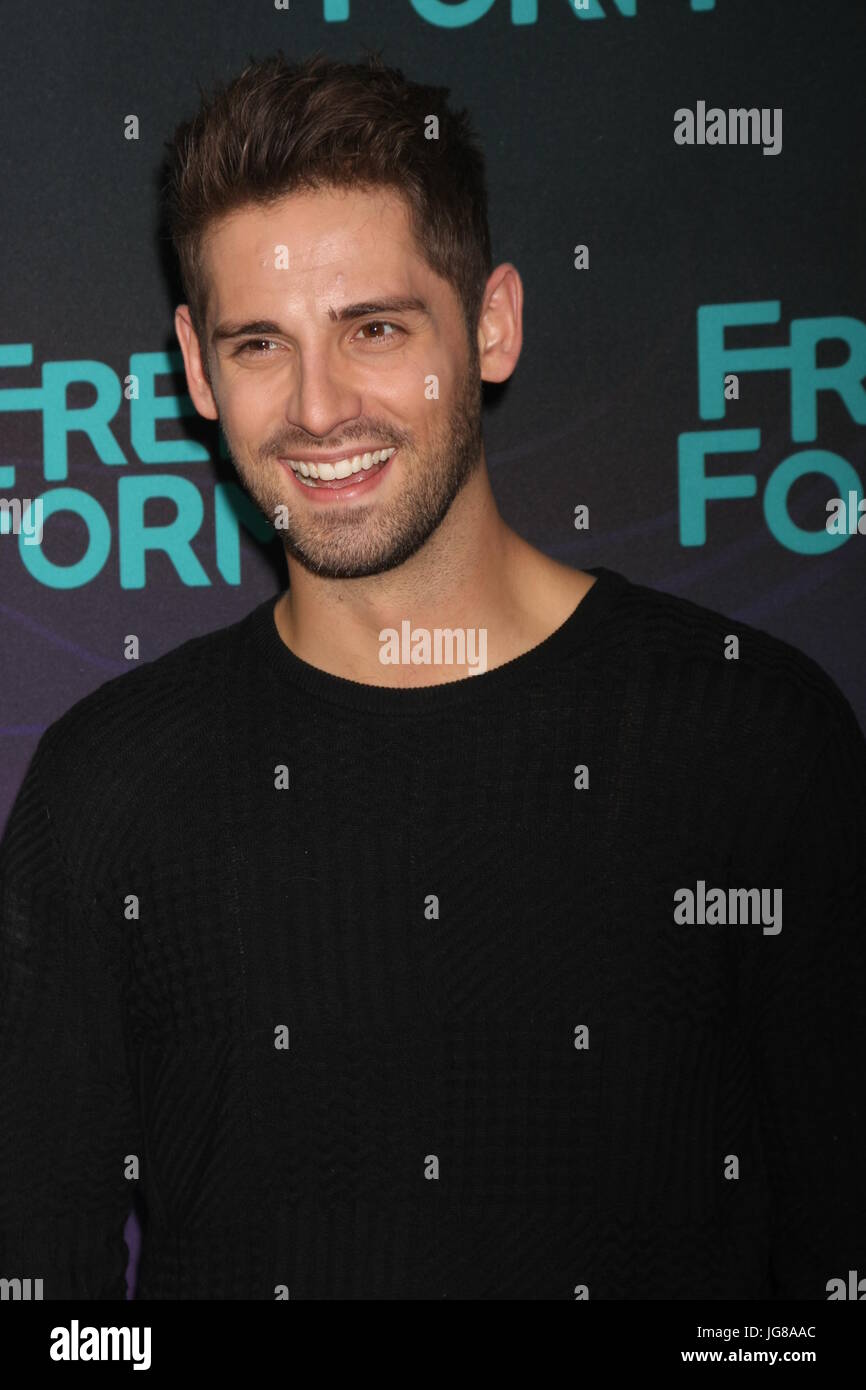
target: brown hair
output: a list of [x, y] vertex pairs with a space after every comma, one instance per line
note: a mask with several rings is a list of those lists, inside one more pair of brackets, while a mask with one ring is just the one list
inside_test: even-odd
[[[414, 84], [372, 52], [359, 64], [330, 60], [320, 52], [292, 66], [281, 54], [247, 66], [239, 76], [208, 98], [202, 94], [200, 109], [192, 120], [178, 127], [171, 142], [164, 191], [168, 229], [176, 251], [193, 324], [201, 340], [206, 319], [207, 287], [200, 256], [204, 234], [211, 221], [245, 204], [269, 204], [292, 192], [326, 187], [353, 188], [391, 186], [406, 200], [412, 234], [426, 263], [453, 286], [460, 300], [473, 355], [485, 284], [492, 270], [484, 159], [465, 110], [450, 111], [446, 104], [448, 88]], [[438, 139], [425, 137], [429, 116], [438, 118]]]

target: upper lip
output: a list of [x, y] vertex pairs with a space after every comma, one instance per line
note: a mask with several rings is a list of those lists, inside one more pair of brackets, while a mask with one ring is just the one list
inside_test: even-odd
[[368, 445], [356, 446], [352, 445], [342, 450], [319, 454], [311, 454], [302, 452], [285, 454], [280, 456], [281, 458], [314, 463], [332, 463], [345, 459], [350, 459], [357, 456], [397, 447], [387, 444]]

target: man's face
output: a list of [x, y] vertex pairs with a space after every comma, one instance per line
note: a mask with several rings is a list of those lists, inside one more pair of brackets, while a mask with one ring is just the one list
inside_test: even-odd
[[[266, 208], [247, 206], [214, 225], [205, 239], [204, 263], [210, 289], [203, 353], [208, 356], [213, 400], [239, 476], [257, 505], [274, 522], [288, 552], [310, 571], [328, 578], [355, 578], [391, 570], [417, 552], [440, 523], [481, 457], [481, 380], [476, 343], [471, 353], [457, 295], [424, 263], [412, 240], [405, 205], [391, 189], [367, 192], [334, 190], [294, 194]], [[389, 447], [397, 450], [382, 468], [359, 469], [343, 487], [313, 487], [301, 482], [289, 463], [344, 459]], [[375, 308], [340, 317], [349, 307], [408, 300], [421, 301], [415, 307]]]

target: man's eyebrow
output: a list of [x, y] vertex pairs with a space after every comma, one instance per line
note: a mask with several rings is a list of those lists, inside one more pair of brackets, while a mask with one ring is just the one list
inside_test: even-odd
[[[335, 323], [341, 323], [376, 314], [391, 313], [416, 313], [429, 315], [429, 308], [426, 302], [417, 297], [393, 297], [347, 305], [340, 310], [328, 309], [329, 319]], [[216, 326], [211, 336], [213, 342], [247, 336], [264, 336], [281, 335], [284, 331], [276, 322], [269, 320], [255, 320], [243, 323], [224, 322]]]
[[276, 322], [268, 320], [256, 320], [237, 324], [225, 322], [216, 326], [211, 335], [212, 342], [243, 336], [260, 336], [281, 334], [282, 330]]
[[344, 322], [374, 314], [385, 313], [400, 313], [415, 312], [427, 315], [429, 311], [428, 303], [417, 297], [392, 297], [392, 298], [363, 302], [345, 306], [339, 311], [328, 309], [329, 318], [334, 322]]

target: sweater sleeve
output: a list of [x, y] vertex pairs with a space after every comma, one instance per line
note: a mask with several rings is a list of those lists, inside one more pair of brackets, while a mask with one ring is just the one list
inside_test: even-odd
[[782, 861], [782, 931], [758, 938], [754, 996], [751, 1005], [755, 1027], [758, 1098], [770, 1185], [771, 1275], [775, 1298], [826, 1300], [831, 1279], [847, 1282], [850, 1269], [866, 1275], [866, 889], [866, 743], [848, 704], [840, 711], [815, 758], [805, 791], [792, 813]]
[[129, 1155], [141, 1156], [137, 1108], [126, 1062], [122, 987], [98, 941], [87, 905], [74, 895], [43, 793], [53, 774], [44, 735], [19, 792], [0, 847], [0, 1278], [42, 1280], [42, 1298], [122, 1299], [126, 1297], [124, 1224], [132, 1205], [134, 1185], [126, 1176]]

